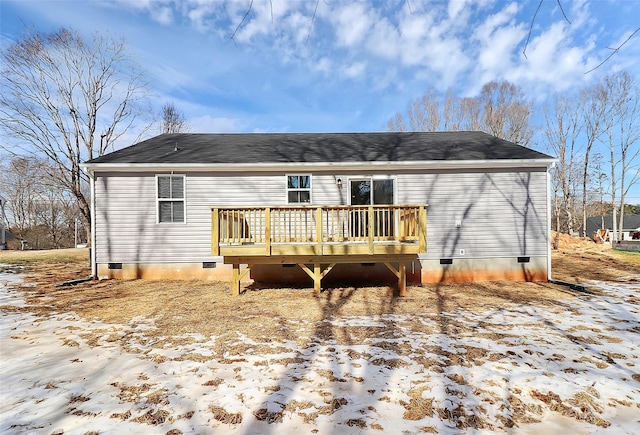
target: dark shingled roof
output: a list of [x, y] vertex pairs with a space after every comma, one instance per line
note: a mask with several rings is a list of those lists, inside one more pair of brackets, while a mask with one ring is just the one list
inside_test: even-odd
[[507, 160], [550, 159], [550, 156], [482, 132], [384, 132], [380, 133], [286, 133], [264, 134], [163, 134], [92, 160], [87, 163], [176, 164], [202, 163], [223, 164], [286, 163], [381, 162], [452, 160]]
[[[591, 237], [595, 231], [601, 228], [602, 218], [598, 216], [594, 217], [587, 218], [587, 231], [586, 235]], [[640, 215], [624, 215], [624, 229], [633, 229], [640, 228]], [[604, 216], [604, 224], [606, 229], [612, 230], [613, 226], [612, 215]], [[619, 222], [619, 217], [618, 215], [616, 221]]]

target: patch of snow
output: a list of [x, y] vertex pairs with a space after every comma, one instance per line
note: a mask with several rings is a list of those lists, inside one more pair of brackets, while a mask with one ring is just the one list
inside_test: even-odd
[[[376, 337], [348, 344], [316, 339], [304, 348], [292, 341], [261, 343], [239, 334], [237, 344], [249, 347], [244, 355], [225, 354], [222, 360], [213, 358], [217, 338], [194, 334], [182, 336], [188, 344], [165, 348], [152, 347], [162, 338], [149, 339], [144, 332], [154, 329], [153, 319], [136, 318], [128, 325], [114, 325], [84, 320], [69, 312], [40, 318], [29, 312], [13, 274], [0, 273], [0, 306], [6, 307], [0, 318], [0, 433], [83, 433], [93, 431], [104, 433], [142, 432], [164, 434], [173, 428], [186, 433], [224, 432], [246, 434], [311, 432], [326, 433], [417, 433], [428, 429], [446, 434], [461, 433], [456, 424], [474, 433], [513, 431], [520, 433], [637, 433], [640, 426], [640, 328], [638, 276], [626, 282], [592, 284], [603, 296], [577, 295], [570, 304], [520, 306], [512, 303], [480, 313], [462, 310], [440, 314], [450, 321], [476, 328], [473, 333], [458, 334], [441, 329], [437, 318], [426, 315], [345, 316], [323, 320], [345, 332], [354, 327], [393, 328], [393, 337]], [[252, 347], [271, 346], [273, 354], [257, 354]], [[127, 337], [127, 350], [109, 336]], [[90, 346], [86, 337], [91, 331], [99, 336]], [[203, 358], [184, 358], [188, 354]]]

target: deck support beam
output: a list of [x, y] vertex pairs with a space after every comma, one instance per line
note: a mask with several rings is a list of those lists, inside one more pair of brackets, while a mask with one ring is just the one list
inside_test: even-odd
[[403, 297], [406, 296], [406, 263], [402, 261], [398, 261], [398, 269], [395, 268], [392, 263], [388, 262], [384, 262], [385, 266], [398, 278], [398, 288], [399, 296]]
[[243, 270], [240, 269], [241, 264], [233, 263], [233, 275], [231, 291], [234, 296], [240, 295], [240, 284], [242, 279], [250, 270], [252, 266], [251, 264], [247, 264], [247, 267]]
[[[283, 255], [279, 256], [246, 256], [224, 257], [225, 264], [233, 264], [233, 270], [232, 295], [240, 295], [240, 282], [254, 264], [297, 264], [314, 282], [314, 293], [318, 294], [322, 291], [321, 280], [338, 264], [368, 263], [372, 262], [385, 264], [388, 269], [398, 278], [398, 296], [406, 296], [406, 264], [416, 260], [416, 255], [334, 255], [330, 256], [322, 255]], [[243, 264], [248, 266], [244, 269], [240, 269]], [[396, 269], [394, 263], [398, 265]]]
[[305, 263], [298, 263], [298, 266], [306, 273], [311, 277], [314, 282], [314, 293], [318, 295], [321, 291], [321, 282], [322, 278], [332, 270], [336, 263], [332, 263], [323, 270], [322, 269], [322, 265], [318, 263], [314, 263], [312, 271]]

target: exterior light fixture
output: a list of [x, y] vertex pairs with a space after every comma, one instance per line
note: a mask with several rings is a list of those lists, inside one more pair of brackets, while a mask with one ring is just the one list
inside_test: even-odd
[[339, 177], [336, 181], [337, 186], [340, 191], [342, 188], [342, 179], [340, 178]]

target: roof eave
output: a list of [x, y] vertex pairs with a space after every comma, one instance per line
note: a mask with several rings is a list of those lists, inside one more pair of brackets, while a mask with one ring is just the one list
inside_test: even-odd
[[505, 159], [503, 160], [444, 160], [387, 162], [383, 161], [361, 162], [308, 162], [240, 164], [220, 163], [83, 163], [82, 167], [91, 172], [101, 171], [118, 172], [162, 171], [219, 172], [275, 172], [297, 170], [309, 170], [322, 171], [345, 170], [405, 170], [446, 169], [472, 169], [505, 168], [538, 167], [551, 167], [558, 159]]

